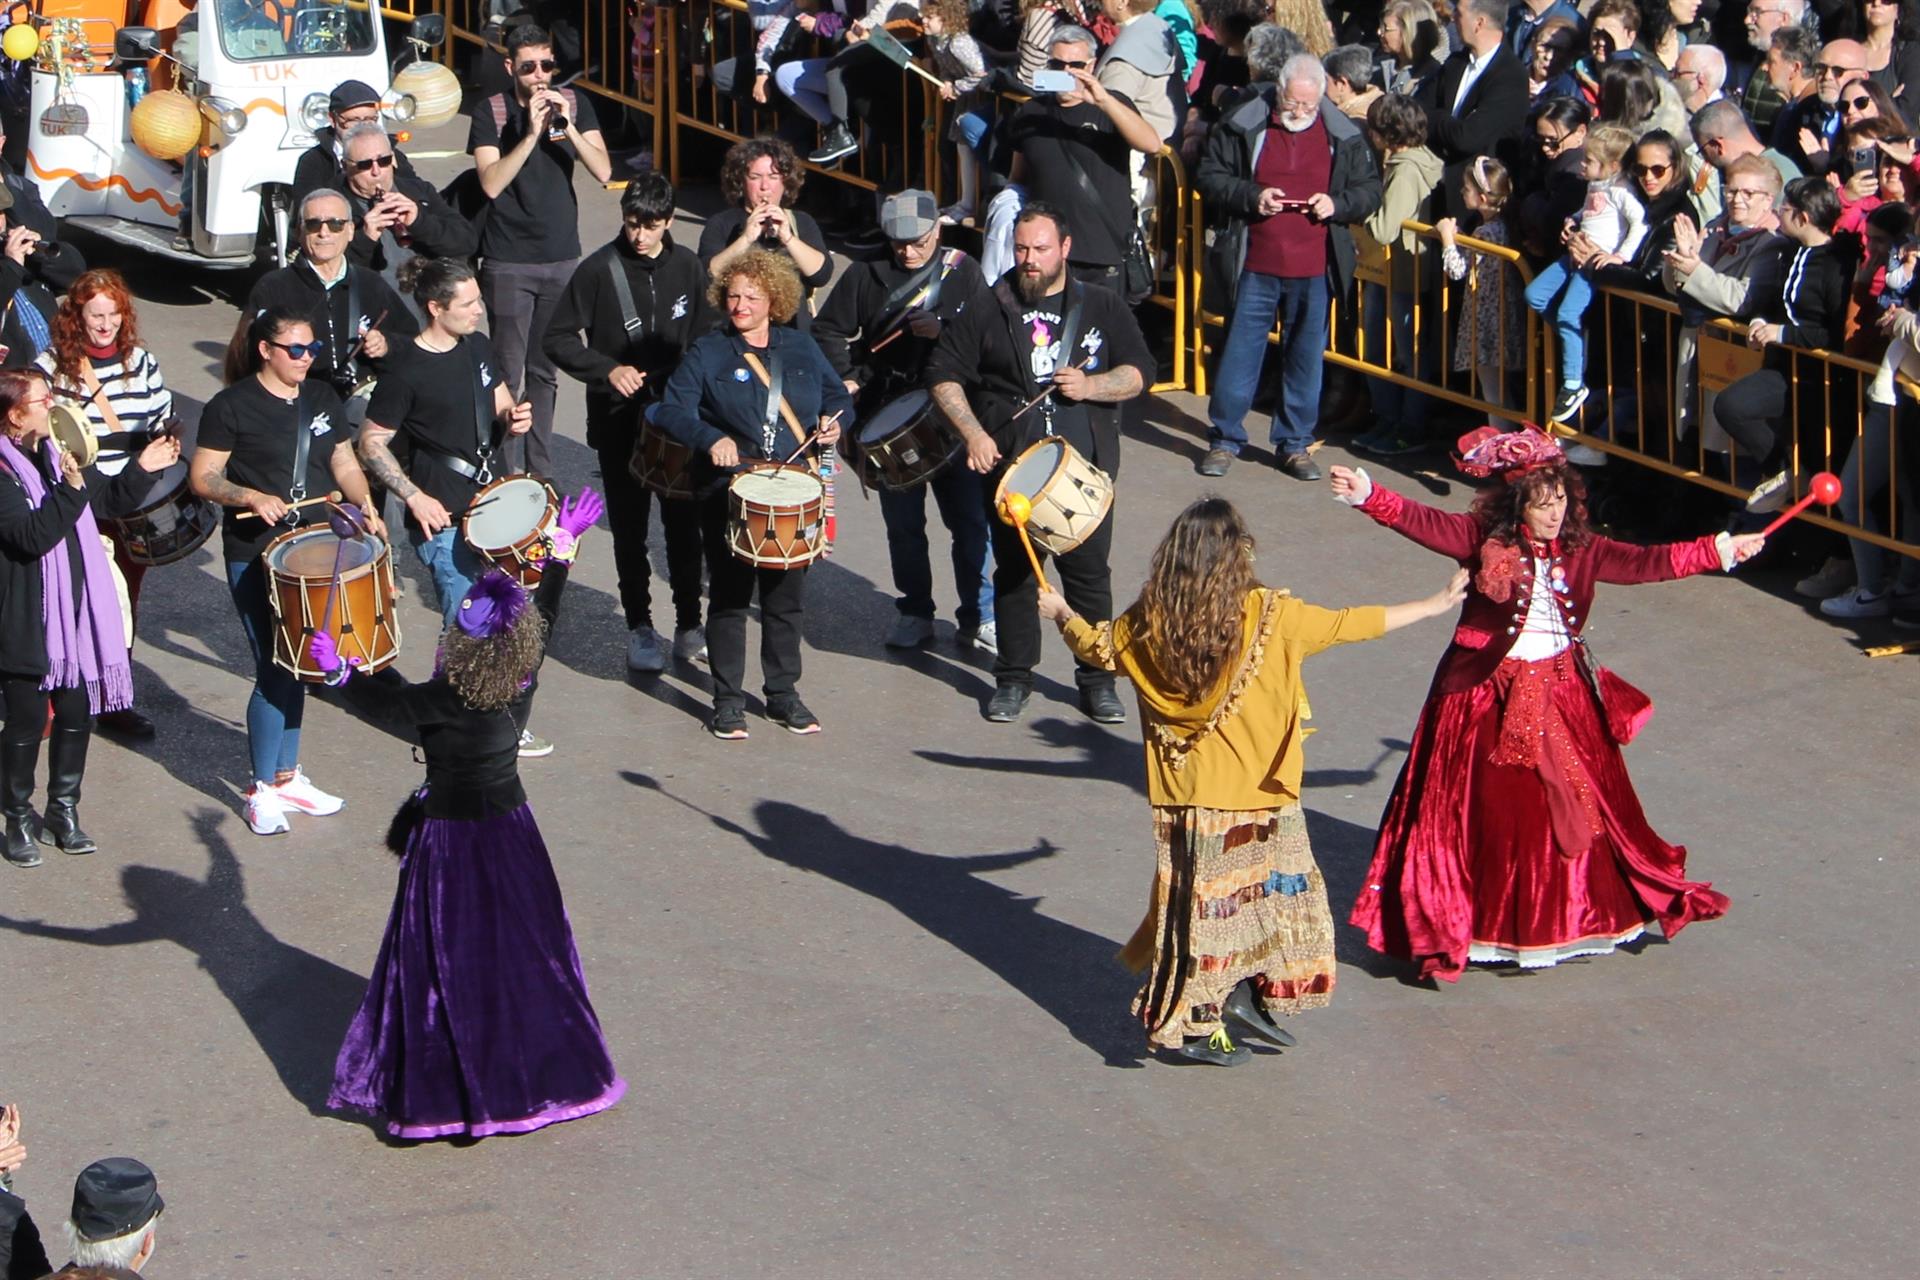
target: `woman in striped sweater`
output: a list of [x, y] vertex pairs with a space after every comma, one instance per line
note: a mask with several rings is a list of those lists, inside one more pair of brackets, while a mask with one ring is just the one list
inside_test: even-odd
[[[154, 353], [140, 345], [133, 299], [123, 276], [111, 269], [85, 271], [71, 286], [51, 320], [52, 344], [36, 358], [36, 365], [50, 377], [56, 395], [83, 409], [99, 443], [97, 471], [108, 478], [118, 475], [152, 438], [155, 431], [172, 413], [172, 400]], [[125, 545], [108, 525], [117, 563], [125, 579], [136, 622], [142, 580], [147, 567], [130, 560]], [[101, 714], [100, 725], [130, 736], [151, 737], [154, 731], [151, 719], [131, 708]], [[103, 509], [98, 514], [109, 518], [126, 513]]]

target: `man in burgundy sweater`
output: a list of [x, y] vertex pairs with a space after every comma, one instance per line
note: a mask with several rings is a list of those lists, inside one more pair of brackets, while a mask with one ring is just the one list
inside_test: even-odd
[[1287, 474], [1302, 481], [1320, 480], [1321, 473], [1308, 451], [1317, 425], [1330, 297], [1347, 295], [1356, 258], [1349, 226], [1376, 210], [1382, 187], [1372, 153], [1357, 125], [1325, 99], [1326, 77], [1319, 60], [1302, 54], [1275, 66], [1280, 30], [1266, 23], [1250, 32], [1246, 52], [1255, 83], [1225, 105], [1196, 173], [1196, 184], [1212, 217], [1225, 220], [1216, 232], [1208, 268], [1213, 283], [1225, 289], [1230, 318], [1210, 404], [1209, 450], [1197, 468], [1203, 476], [1222, 476], [1248, 443], [1244, 425], [1277, 316], [1284, 382], [1269, 431], [1276, 464]]

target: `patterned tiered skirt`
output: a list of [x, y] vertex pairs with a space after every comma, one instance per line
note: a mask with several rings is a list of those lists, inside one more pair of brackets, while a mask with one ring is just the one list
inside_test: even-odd
[[1312, 856], [1303, 810], [1295, 803], [1279, 809], [1242, 811], [1186, 807], [1154, 808], [1157, 863], [1150, 909], [1120, 958], [1147, 978], [1132, 1006], [1155, 1046], [1175, 1048], [1188, 1038], [1208, 1036], [1220, 1027], [1220, 1007], [1238, 984], [1249, 978], [1265, 1009], [1276, 1018], [1330, 1003], [1335, 977], [1333, 928], [1323, 877]]

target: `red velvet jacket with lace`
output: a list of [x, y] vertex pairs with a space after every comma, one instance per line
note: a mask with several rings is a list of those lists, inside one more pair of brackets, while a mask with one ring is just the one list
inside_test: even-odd
[[[1534, 552], [1526, 539], [1521, 546], [1488, 541], [1485, 525], [1468, 513], [1446, 513], [1386, 489], [1375, 483], [1367, 501], [1359, 509], [1381, 524], [1424, 547], [1454, 559], [1474, 574], [1459, 623], [1435, 674], [1433, 693], [1459, 693], [1491, 677], [1514, 643], [1527, 617], [1534, 580]], [[1547, 549], [1556, 578], [1563, 577], [1567, 588], [1555, 596], [1569, 631], [1578, 637], [1588, 615], [1597, 583], [1630, 584], [1672, 580], [1722, 567], [1720, 555], [1712, 535], [1681, 543], [1639, 546], [1595, 535], [1581, 548], [1563, 552], [1557, 539]]]

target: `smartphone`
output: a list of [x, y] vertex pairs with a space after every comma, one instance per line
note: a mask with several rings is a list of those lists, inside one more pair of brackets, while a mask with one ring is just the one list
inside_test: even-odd
[[1851, 172], [1876, 172], [1878, 165], [1878, 148], [1871, 145], [1854, 148], [1850, 153]]
[[1304, 199], [1283, 199], [1278, 203], [1277, 213], [1291, 213], [1304, 214], [1309, 212], [1311, 208], [1311, 201]]
[[1077, 86], [1075, 79], [1066, 71], [1042, 68], [1036, 72], [1031, 86], [1035, 94], [1059, 94], [1073, 92]]

